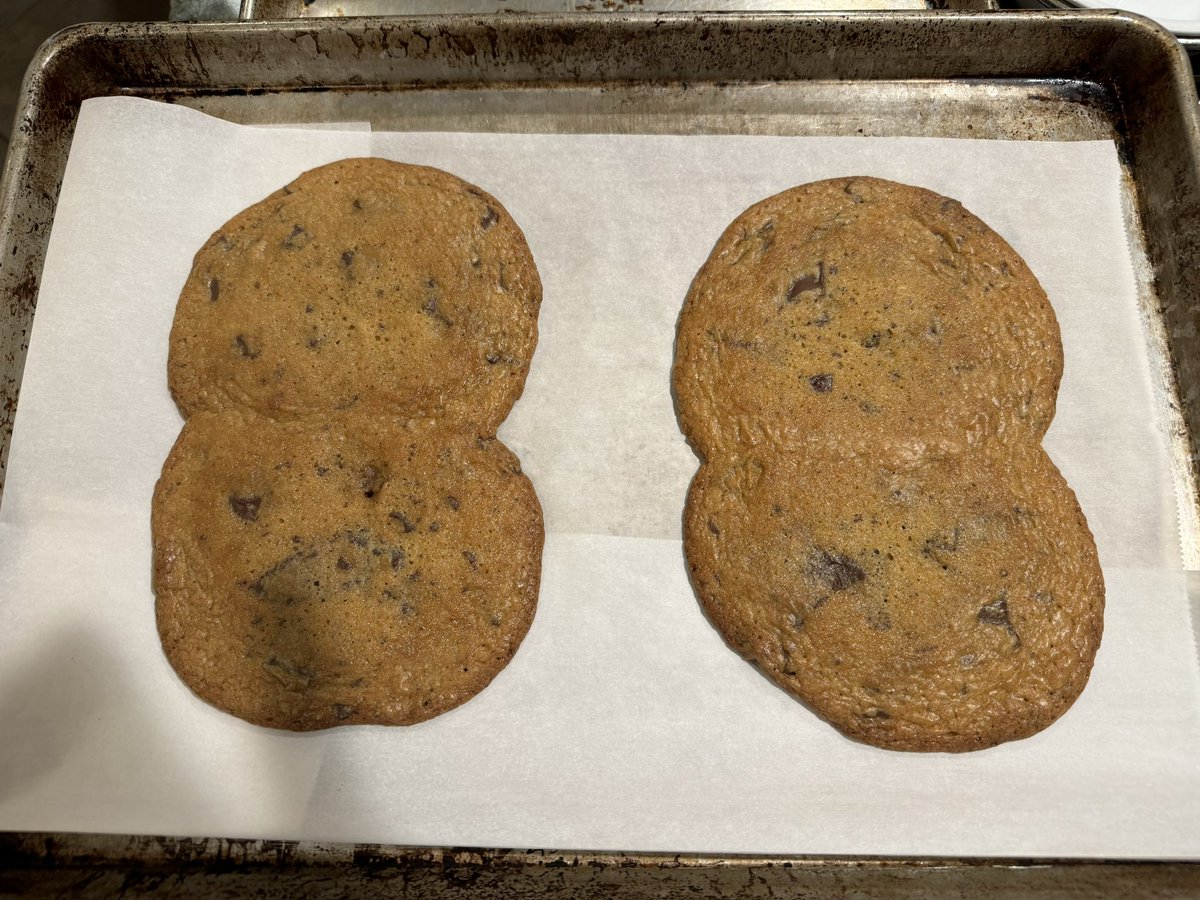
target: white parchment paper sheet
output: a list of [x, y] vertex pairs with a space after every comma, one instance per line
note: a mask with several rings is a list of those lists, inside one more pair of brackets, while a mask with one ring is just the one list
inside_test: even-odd
[[[1200, 856], [1200, 678], [1188, 620], [1167, 457], [1159, 435], [1120, 204], [1118, 163], [1113, 145], [899, 139], [334, 133], [243, 128], [181, 108], [124, 98], [85, 102], [63, 185], [35, 319], [0, 526], [0, 829], [97, 831], [469, 845], [719, 852]], [[954, 195], [1009, 239], [1043, 281], [1062, 323], [1067, 368], [1048, 448], [1076, 490], [1096, 535], [1109, 589], [1105, 637], [1089, 688], [1063, 720], [1031, 739], [961, 756], [888, 753], [847, 741], [736, 658], [702, 616], [686, 578], [679, 537], [684, 491], [697, 463], [677, 429], [668, 388], [674, 324], [690, 279], [727, 223], [753, 201], [799, 182], [843, 174], [875, 174]], [[545, 506], [547, 538], [539, 616], [515, 660], [482, 695], [451, 713], [410, 729], [354, 728], [297, 736], [255, 728], [204, 705], [174, 676], [160, 651], [151, 610], [149, 508], [154, 481], [181, 424], [166, 389], [167, 331], [194, 252], [225, 220], [311, 166], [362, 153], [440, 166], [493, 192], [524, 228], [545, 283], [540, 340], [526, 391], [500, 434], [521, 456]]]

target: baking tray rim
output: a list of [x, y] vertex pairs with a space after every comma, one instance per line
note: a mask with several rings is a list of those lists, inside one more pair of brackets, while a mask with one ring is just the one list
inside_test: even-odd
[[[49, 66], [54, 57], [88, 41], [100, 38], [134, 39], [160, 33], [186, 33], [305, 32], [408, 25], [427, 21], [442, 27], [459, 26], [465, 23], [547, 27], [556, 23], [582, 27], [605, 27], [665, 22], [693, 25], [708, 21], [787, 26], [802, 23], [832, 23], [857, 21], [930, 20], [1006, 21], [1028, 16], [1027, 12], [979, 10], [925, 10], [841, 12], [639, 12], [487, 15], [463, 14], [352, 17], [296, 20], [183, 23], [151, 23], [123, 26], [99, 23], [73, 25], [48, 38], [33, 57], [22, 85], [15, 122], [19, 126], [33, 96], [40, 91], [36, 77]], [[637, 860], [638, 865], [675, 867], [780, 865], [815, 866], [943, 868], [956, 866], [1012, 868], [1079, 867], [1091, 864], [1184, 867], [1200, 876], [1200, 861], [1173, 859], [960, 857], [840, 856], [819, 855], [715, 856], [684, 854], [528, 851], [411, 847], [389, 844], [391, 851], [402, 857], [452, 856], [479, 859], [492, 855], [571, 860], [584, 865], [616, 865], [618, 860]], [[1122, 22], [1160, 44], [1163, 52], [1188, 62], [1182, 46], [1166, 28], [1142, 15], [1117, 10], [1045, 10], [1033, 14], [1083, 25]], [[34, 140], [32, 119], [27, 127], [17, 127], [0, 180], [0, 243], [13, 206], [17, 173], [34, 164], [28, 157]], [[384, 852], [382, 845], [277, 841], [242, 842], [212, 837], [216, 843], [252, 843], [268, 847], [371, 848]], [[53, 834], [42, 832], [5, 832], [0, 844], [9, 856], [13, 840], [33, 840]], [[1194, 103], [1180, 105], [1193, 136], [1200, 133], [1200, 118]], [[133, 836], [62, 834], [63, 846], [96, 838]], [[386, 85], [347, 85], [346, 89], [387, 89]], [[109, 96], [115, 91], [101, 90], [87, 96]], [[556, 83], [551, 79], [528, 79], [533, 83]], [[183, 838], [146, 838], [170, 842]]]

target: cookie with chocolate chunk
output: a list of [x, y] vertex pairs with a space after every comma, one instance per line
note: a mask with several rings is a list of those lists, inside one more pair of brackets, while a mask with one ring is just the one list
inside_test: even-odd
[[685, 520], [685, 541], [693, 582], [707, 614], [732, 647], [845, 734], [881, 747], [910, 750], [967, 751], [1030, 735], [1059, 717], [1083, 691], [1100, 641], [1104, 592], [1095, 547], [1076, 499], [1043, 451], [1035, 446], [1003, 458], [986, 454], [932, 460], [910, 469], [892, 468], [877, 461], [762, 454], [705, 464], [692, 485]]
[[1037, 279], [1005, 240], [955, 201], [923, 189], [872, 178], [850, 178], [803, 185], [761, 201], [739, 216], [723, 233], [690, 288], [679, 323], [674, 382], [683, 429], [700, 452], [749, 441], [836, 453], [887, 453], [896, 459], [963, 450], [982, 441], [1038, 441], [1052, 420], [1063, 355], [1057, 322]]
[[345, 724], [408, 724], [430, 718], [462, 703], [484, 688], [511, 659], [533, 619], [538, 591], [543, 528], [537, 499], [515, 456], [496, 439], [482, 440], [458, 428], [397, 424], [375, 415], [273, 423], [250, 411], [198, 412], [188, 420], [164, 467], [153, 501], [157, 622], [167, 658], [186, 683], [204, 700], [255, 724], [303, 731]]
[[1057, 320], [1037, 279], [1008, 243], [955, 201], [923, 189], [870, 178], [846, 178], [803, 185], [757, 203], [731, 223], [691, 285], [680, 319], [673, 382], [681, 426], [703, 460], [686, 502], [684, 547], [695, 589], [712, 622], [734, 649], [846, 735], [889, 749], [961, 751], [1035, 734], [1066, 711], [1084, 688], [1101, 638], [1105, 589], [1094, 542], [1073, 493], [1039, 444], [1054, 414], [1063, 358]]
[[504, 207], [488, 193], [440, 170], [371, 158], [344, 160], [306, 172], [290, 184], [231, 219], [200, 250], [181, 294], [170, 338], [168, 375], [171, 392], [185, 416], [197, 411], [248, 407], [273, 417], [304, 415], [323, 410], [377, 409], [402, 418], [444, 418], [492, 434], [522, 390], [536, 338], [541, 285], [524, 236]]
[[254, 724], [307, 731], [345, 724], [408, 724], [430, 718], [475, 696], [509, 662], [530, 625], [537, 601], [543, 526], [534, 489], [494, 433], [522, 390], [535, 340], [541, 285], [521, 231], [493, 196], [443, 171], [374, 159], [348, 159], [313, 170], [228, 222], [200, 249], [179, 300], [170, 340], [168, 385], [187, 422], [164, 466], [152, 506], [157, 624], [165, 653], [178, 674], [201, 698]]

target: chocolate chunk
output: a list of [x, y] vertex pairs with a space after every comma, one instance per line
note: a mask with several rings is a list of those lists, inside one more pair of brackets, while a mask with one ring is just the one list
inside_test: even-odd
[[866, 572], [848, 557], [817, 548], [808, 558], [808, 573], [831, 591], [840, 591], [845, 590], [865, 580]]
[[390, 561], [393, 572], [405, 565], [405, 555], [402, 549], [375, 540], [368, 528], [338, 532], [318, 544], [301, 545], [254, 580], [240, 583], [254, 596], [269, 603], [285, 606], [346, 598], [342, 592], [359, 590], [386, 576], [373, 561], [381, 557]]
[[400, 523], [405, 533], [410, 533], [415, 530], [415, 526], [402, 511], [393, 511], [389, 513], [389, 518]]
[[480, 222], [481, 227], [485, 230], [489, 229], [499, 221], [499, 216], [497, 211], [489, 205], [486, 213]]
[[950, 554], [954, 553], [959, 549], [962, 532], [962, 528], [956, 525], [950, 532], [937, 534], [927, 539], [922, 549], [922, 555], [938, 564], [944, 569], [948, 569], [951, 558]]
[[310, 667], [305, 665], [292, 663], [272, 656], [263, 663], [263, 668], [277, 680], [286, 687], [293, 690], [307, 688], [316, 678], [316, 672]]
[[460, 501], [456, 497], [449, 495], [445, 498], [447, 504], [452, 510], [457, 512], [460, 508]]
[[833, 374], [823, 373], [809, 377], [809, 382], [812, 389], [818, 393], [827, 393], [831, 392], [833, 383]]
[[801, 299], [802, 294], [813, 291], [819, 291], [824, 295], [825, 285], [825, 267], [823, 261], [818, 263], [816, 275], [809, 273], [800, 276], [793, 281], [788, 290], [786, 297], [788, 302], [795, 302]]
[[472, 569], [473, 570], [478, 570], [478, 564], [476, 555], [472, 551], [466, 550], [462, 554]]
[[707, 519], [707, 526], [710, 532], [716, 536], [720, 536], [720, 529], [712, 519]]
[[880, 332], [874, 332], [861, 342], [862, 347], [869, 349], [874, 349], [879, 346], [882, 336]]
[[210, 297], [210, 302], [215, 302], [218, 300], [220, 292], [220, 281], [214, 277], [209, 280], [208, 285]]
[[351, 716], [356, 711], [354, 707], [348, 705], [337, 703], [339, 704], [333, 704], [333, 711], [335, 716], [339, 721], [344, 720]]
[[309, 244], [312, 238], [301, 225], [296, 224], [287, 238], [281, 242], [282, 249], [292, 251], [302, 249]]
[[387, 477], [382, 467], [377, 467], [373, 465], [367, 465], [360, 474], [359, 482], [364, 494], [368, 499], [373, 498], [380, 492], [387, 481]]
[[977, 621], [982, 624], [1003, 627], [1013, 639], [1013, 647], [1018, 649], [1021, 645], [1021, 638], [1011, 622], [1005, 596], [1002, 595], [995, 600], [981, 607], [977, 615]]
[[260, 350], [252, 346], [245, 336], [240, 334], [235, 337], [234, 343], [241, 356], [250, 360], [257, 359], [260, 355]]
[[243, 496], [229, 495], [229, 504], [232, 511], [240, 518], [247, 521], [257, 521], [262, 501], [262, 497], [255, 495]]
[[977, 618], [980, 623], [1008, 627], [1009, 621], [1006, 599], [1001, 597], [991, 603], [984, 605], [979, 611]]
[[422, 308], [423, 312], [431, 318], [448, 327], [454, 323], [442, 312], [437, 296], [433, 294], [428, 294], [424, 302]]

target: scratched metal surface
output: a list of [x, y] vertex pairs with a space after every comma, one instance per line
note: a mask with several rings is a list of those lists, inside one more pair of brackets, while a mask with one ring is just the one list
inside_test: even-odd
[[982, 898], [986, 900], [1049, 900], [1053, 898], [1116, 897], [1194, 898], [1200, 891], [1200, 867], [1183, 863], [1076, 860], [774, 858], [562, 853], [555, 851], [436, 849], [287, 842], [59, 834], [51, 835], [0, 835], [0, 893], [31, 898], [141, 896], [188, 898], [248, 896], [269, 900], [306, 896], [371, 898], [418, 897], [431, 899], [470, 896], [521, 898], [569, 897], [584, 900], [647, 900], [664, 896], [790, 898], [871, 897], [899, 900]]
[[[916, 135], [1048, 140], [1113, 138], [1124, 163], [1128, 235], [1142, 259], [1138, 277], [1144, 322], [1173, 423], [1172, 451], [1177, 469], [1195, 485], [1200, 411], [1200, 182], [1198, 105], [1186, 57], [1171, 36], [1134, 17], [1104, 12], [921, 12], [683, 15], [626, 13], [341, 19], [271, 22], [81, 26], [60, 35], [38, 53], [23, 88], [18, 125], [0, 186], [0, 461], [6, 456], [46, 244], [79, 103], [88, 97], [123, 93], [181, 103], [239, 122], [370, 121], [375, 128], [510, 131]], [[873, 890], [888, 896], [1052, 896], [1065, 892], [1122, 897], [1134, 884], [1177, 897], [1200, 891], [1200, 867], [1173, 864], [817, 859], [727, 860], [452, 851], [114, 837], [15, 835], [0, 840], [0, 889], [43, 864], [57, 871], [43, 883], [67, 885], [80, 870], [100, 871], [110, 888], [130, 867], [155, 875], [147, 884], [161, 895], [173, 882], [161, 874], [175, 865], [180, 897], [203, 894], [211, 866], [225, 867], [265, 893], [289, 860], [305, 872], [332, 873], [351, 884], [384, 870], [435, 895], [452, 892], [460, 873], [498, 885], [502, 895], [541, 896], [573, 885], [581, 895], [651, 896], [665, 887], [724, 897], [758, 884], [797, 896]], [[1186, 544], [1191, 560], [1199, 558], [1194, 501]]]

